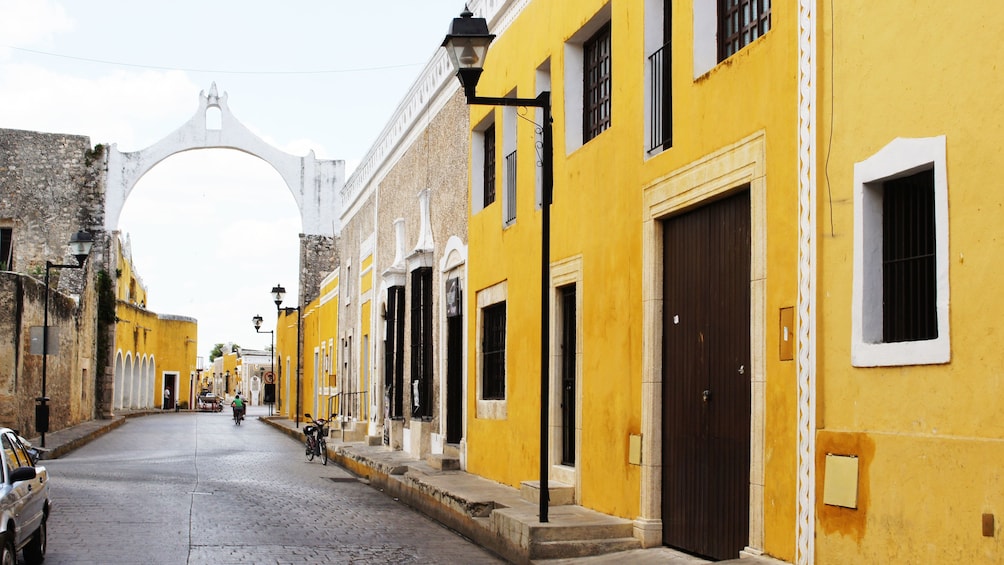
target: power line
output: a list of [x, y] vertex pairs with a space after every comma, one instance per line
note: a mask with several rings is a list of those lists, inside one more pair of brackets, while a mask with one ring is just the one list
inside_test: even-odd
[[154, 70], [177, 71], [199, 73], [244, 75], [304, 75], [335, 74], [386, 70], [416, 66], [419, 63], [413, 63], [375, 67], [369, 67], [350, 69], [311, 70], [301, 71], [243, 71], [202, 69], [136, 64], [81, 57], [61, 54], [5, 45], [8, 49], [45, 56], [108, 65]]

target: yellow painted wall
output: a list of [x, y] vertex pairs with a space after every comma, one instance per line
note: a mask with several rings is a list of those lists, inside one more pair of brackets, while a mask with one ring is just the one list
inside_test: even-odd
[[[124, 359], [127, 355], [132, 357], [135, 370], [139, 374], [144, 357], [153, 364], [154, 374], [152, 390], [144, 392], [151, 395], [153, 406], [163, 408], [164, 372], [177, 372], [177, 384], [174, 397], [177, 402], [191, 404], [191, 390], [199, 386], [193, 382], [197, 359], [197, 322], [191, 318], [158, 314], [146, 308], [147, 293], [129, 257], [124, 256], [121, 241], [117, 237], [112, 240], [117, 259], [116, 286], [117, 303], [116, 307], [115, 352]], [[131, 393], [137, 399], [142, 391], [135, 389]]]
[[[818, 495], [817, 563], [1001, 563], [1004, 559], [1001, 545], [1004, 495], [1000, 469], [1004, 466], [1004, 426], [998, 401], [1004, 385], [999, 361], [1002, 301], [996, 289], [1004, 253], [997, 236], [1004, 199], [997, 187], [1004, 116], [999, 107], [1004, 94], [996, 50], [1004, 24], [1002, 11], [922, 0], [905, 9], [891, 4], [853, 0], [821, 5], [825, 15], [820, 57], [823, 62], [819, 141], [820, 190], [819, 391], [817, 461], [827, 452], [856, 454], [860, 460], [859, 507], [855, 510], [824, 505]], [[866, 368], [852, 368], [850, 354], [854, 211], [853, 167], [898, 137], [929, 137], [946, 136], [949, 213], [949, 255], [951, 362], [939, 365]], [[993, 536], [982, 536], [982, 514], [995, 515]], [[820, 468], [818, 489], [821, 493], [826, 474]]]
[[315, 417], [323, 416], [324, 410], [323, 406], [318, 410], [321, 401], [318, 388], [323, 377], [321, 369], [320, 333], [319, 329], [320, 313], [317, 298], [304, 307], [302, 334], [303, 338], [303, 366], [302, 377], [303, 405], [302, 412], [311, 414]]
[[[776, 557], [791, 558], [794, 548], [797, 393], [794, 362], [778, 360], [778, 311], [797, 302], [797, 15], [795, 2], [772, 2], [772, 32], [696, 80], [692, 78], [692, 3], [676, 3], [674, 15], [674, 148], [645, 160], [644, 53], [642, 2], [612, 1], [613, 104], [612, 127], [570, 154], [566, 151], [564, 97], [564, 42], [607, 3], [600, 0], [533, 2], [491, 46], [477, 94], [500, 97], [516, 87], [518, 97], [534, 97], [534, 70], [549, 57], [554, 110], [555, 176], [551, 250], [551, 262], [582, 256], [582, 362], [581, 499], [585, 506], [630, 519], [640, 515], [641, 468], [627, 463], [629, 435], [642, 433], [642, 353], [644, 304], [642, 294], [642, 189], [712, 152], [758, 132], [764, 133], [766, 149], [766, 227], [765, 248], [767, 278], [763, 319], [753, 322], [765, 341], [766, 403], [765, 430], [764, 549]], [[539, 449], [540, 214], [531, 195], [535, 171], [520, 158], [517, 223], [501, 229], [501, 199], [470, 217], [469, 312], [477, 312], [477, 291], [507, 280], [507, 418], [503, 420], [468, 418], [468, 470], [513, 486], [537, 478]], [[477, 333], [471, 329], [468, 346], [468, 414], [476, 415]], [[488, 112], [495, 112], [499, 169], [502, 162], [502, 109], [471, 106], [471, 124], [478, 124]], [[519, 155], [534, 155], [533, 137], [527, 124], [517, 119]]]
[[278, 413], [291, 419], [295, 418], [297, 402], [297, 334], [298, 314], [294, 308], [288, 314], [286, 310], [280, 310], [277, 320], [276, 335], [276, 358], [281, 372], [277, 374], [277, 397], [278, 402], [276, 406]]

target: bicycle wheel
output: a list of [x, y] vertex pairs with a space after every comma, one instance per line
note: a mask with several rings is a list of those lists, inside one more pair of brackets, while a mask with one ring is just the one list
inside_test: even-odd
[[312, 461], [315, 455], [312, 443], [309, 437], [306, 443], [306, 457], [308, 461]]
[[320, 451], [322, 463], [324, 465], [326, 465], [328, 461], [328, 454], [326, 448], [326, 440], [321, 439], [319, 444], [320, 446]]

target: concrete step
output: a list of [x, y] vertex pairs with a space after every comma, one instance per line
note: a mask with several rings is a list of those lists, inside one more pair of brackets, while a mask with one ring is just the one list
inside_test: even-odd
[[579, 558], [633, 550], [642, 548], [640, 539], [630, 538], [601, 539], [540, 542], [531, 545], [528, 557], [533, 560], [548, 559]]
[[443, 449], [443, 454], [446, 456], [458, 459], [460, 459], [460, 446], [456, 444], [444, 444]]
[[640, 540], [633, 537], [633, 521], [617, 518], [576, 506], [549, 507], [549, 521], [543, 524], [539, 520], [539, 508], [525, 503], [513, 507], [496, 509], [491, 515], [491, 527], [498, 535], [518, 543], [521, 549], [529, 559], [546, 559], [589, 556], [641, 548]]
[[460, 470], [460, 462], [459, 458], [450, 457], [444, 454], [430, 454], [425, 457], [426, 462], [432, 467], [437, 470]]
[[[549, 495], [548, 502], [548, 507], [567, 505], [571, 505], [575, 503], [575, 494], [574, 487], [570, 485], [554, 481], [548, 481], [548, 488]], [[523, 498], [529, 502], [539, 505], [540, 497], [540, 481], [523, 481], [521, 484], [520, 493]]]

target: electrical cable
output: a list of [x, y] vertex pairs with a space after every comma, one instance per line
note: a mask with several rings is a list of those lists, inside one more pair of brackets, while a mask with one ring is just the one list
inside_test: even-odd
[[155, 70], [218, 74], [243, 75], [304, 75], [335, 74], [389, 70], [416, 66], [420, 63], [416, 63], [347, 69], [310, 70], [300, 71], [278, 71], [272, 70], [250, 71], [220, 70], [187, 68], [127, 63], [121, 62], [67, 55], [36, 50], [7, 45], [2, 46], [12, 50], [52, 57], [108, 65]]

